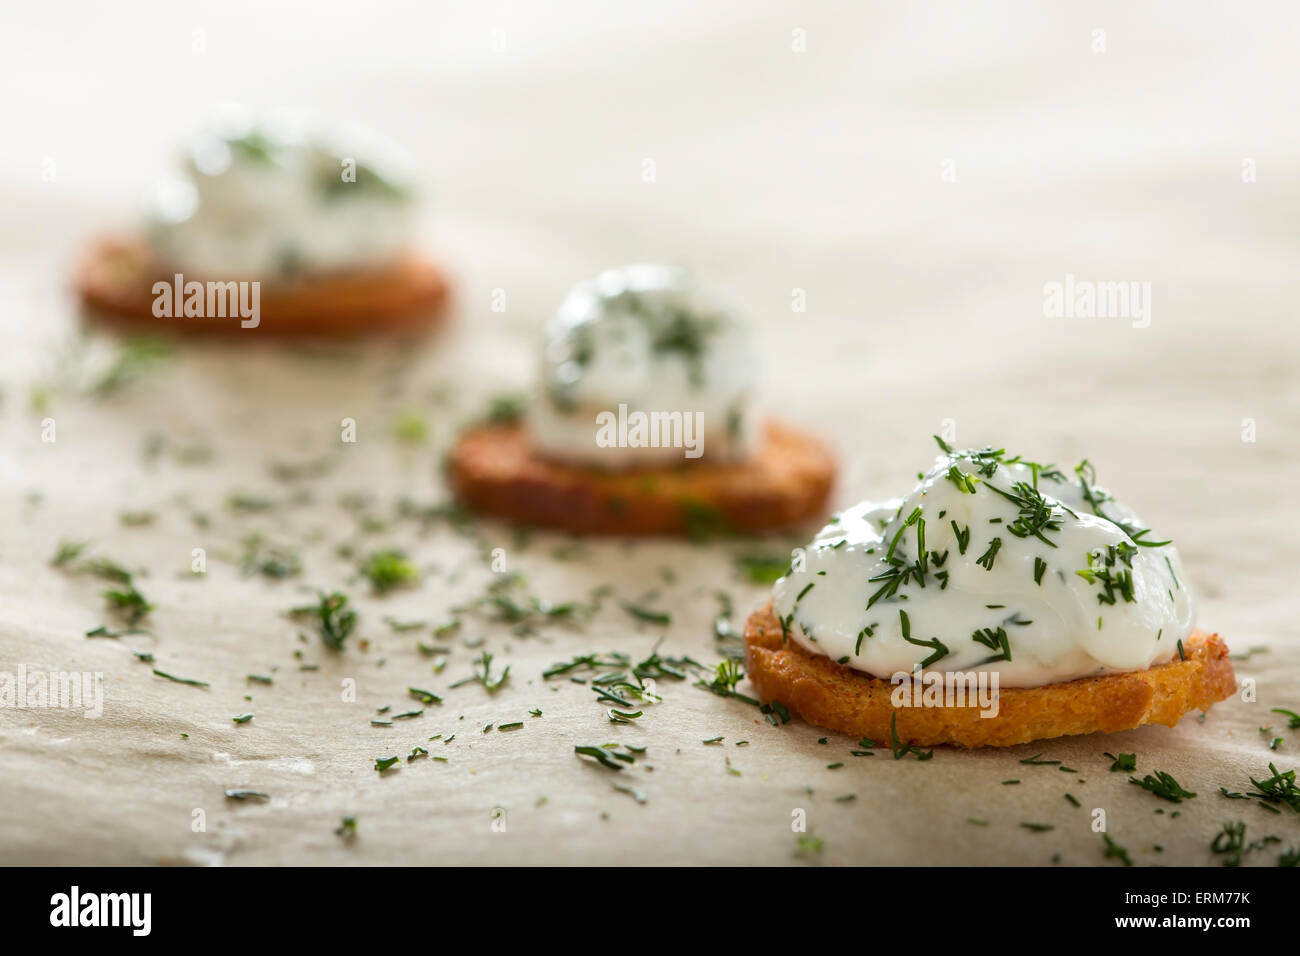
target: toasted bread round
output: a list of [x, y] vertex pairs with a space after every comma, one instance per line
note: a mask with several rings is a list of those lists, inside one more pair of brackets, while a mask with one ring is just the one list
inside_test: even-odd
[[1128, 730], [1151, 722], [1172, 726], [1189, 710], [1204, 710], [1236, 693], [1236, 681], [1227, 646], [1217, 635], [1196, 631], [1184, 644], [1185, 661], [1181, 658], [1141, 671], [1078, 679], [1031, 688], [1000, 688], [997, 716], [983, 717], [977, 706], [894, 707], [890, 699], [895, 687], [890, 681], [872, 677], [807, 650], [793, 640], [786, 639], [771, 601], [750, 615], [745, 630], [748, 675], [763, 702], [778, 701], [813, 724], [856, 737], [868, 737], [879, 743], [891, 742], [891, 718], [896, 714], [896, 732], [901, 743], [922, 746], [953, 744], [966, 747], [1011, 746], [1035, 740], [1068, 735]]
[[[77, 268], [75, 287], [84, 305], [94, 313], [125, 324], [164, 332], [241, 333], [297, 337], [351, 337], [379, 333], [410, 333], [425, 330], [440, 321], [449, 298], [449, 286], [439, 269], [411, 255], [382, 268], [344, 273], [314, 274], [290, 281], [261, 284], [258, 326], [243, 329], [239, 317], [159, 317], [154, 315], [155, 282], [173, 282], [173, 272], [158, 262], [145, 241], [125, 239], [105, 239], [93, 244]], [[198, 276], [186, 276], [186, 281], [204, 279]]]
[[521, 524], [595, 534], [699, 536], [712, 533], [754, 533], [797, 526], [823, 514], [836, 469], [828, 448], [815, 438], [771, 420], [765, 424], [755, 454], [744, 462], [717, 464], [701, 459], [670, 468], [610, 472], [546, 459], [534, 449], [522, 424], [488, 425], [470, 429], [461, 436], [448, 461], [449, 477], [459, 500], [470, 509]]

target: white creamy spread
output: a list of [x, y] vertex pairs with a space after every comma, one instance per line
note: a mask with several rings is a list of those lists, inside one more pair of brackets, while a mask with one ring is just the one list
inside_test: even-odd
[[[665, 466], [698, 456], [677, 444], [646, 444], [635, 428], [636, 415], [678, 416], [688, 430], [699, 426], [700, 434], [692, 436], [709, 462], [746, 457], [754, 441], [755, 426], [749, 405], [755, 378], [755, 356], [750, 328], [708, 296], [681, 269], [643, 264], [609, 270], [575, 286], [547, 326], [540, 393], [530, 405], [526, 422], [534, 445], [548, 457], [616, 469], [650, 465]], [[599, 422], [611, 417], [634, 421], [619, 445], [602, 440]]]
[[371, 132], [345, 127], [325, 127], [302, 118], [288, 115], [261, 122], [242, 109], [229, 109], [188, 145], [181, 175], [159, 185], [150, 211], [149, 236], [158, 257], [165, 265], [201, 279], [285, 279], [308, 273], [372, 268], [392, 262], [411, 241], [414, 199], [409, 183], [409, 163], [400, 151]]
[[1108, 673], [1138, 670], [1173, 659], [1193, 628], [1194, 613], [1177, 550], [1145, 528], [1136, 515], [1095, 484], [1092, 467], [1085, 461], [1072, 474], [990, 450], [946, 451], [907, 497], [882, 503], [863, 502], [845, 511], [819, 533], [792, 570], [774, 585], [775, 609], [790, 640], [883, 680], [918, 665], [940, 672], [996, 671], [1001, 686], [1028, 687]]

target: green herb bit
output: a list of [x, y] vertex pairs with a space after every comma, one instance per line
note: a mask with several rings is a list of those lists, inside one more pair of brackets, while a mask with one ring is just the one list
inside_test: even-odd
[[276, 502], [268, 497], [247, 492], [234, 492], [227, 497], [226, 503], [228, 508], [233, 511], [248, 513], [260, 513], [270, 511], [276, 507]]
[[1196, 793], [1185, 790], [1172, 775], [1164, 771], [1157, 771], [1153, 774], [1148, 774], [1140, 780], [1135, 777], [1130, 777], [1130, 783], [1138, 786], [1165, 800], [1176, 803], [1195, 797]]
[[895, 760], [901, 759], [909, 754], [915, 754], [918, 760], [928, 760], [933, 758], [933, 750], [925, 751], [916, 746], [903, 744], [897, 733], [896, 726], [897, 710], [891, 713], [890, 727], [892, 752]]
[[712, 681], [706, 681], [702, 678], [696, 681], [696, 686], [706, 689], [718, 696], [737, 699], [758, 707], [760, 702], [735, 690], [736, 686], [745, 677], [745, 672], [739, 661], [733, 658], [726, 658], [716, 666]]
[[109, 638], [116, 639], [123, 636], [134, 635], [151, 635], [151, 632], [146, 629], [130, 627], [121, 629], [111, 629], [104, 625], [100, 625], [93, 629], [86, 632], [85, 635], [88, 638]]
[[124, 618], [126, 623], [133, 626], [138, 623], [144, 618], [155, 608], [133, 584], [127, 583], [122, 588], [103, 590], [102, 595], [110, 607]]
[[1075, 472], [1080, 484], [1082, 495], [1096, 515], [1112, 522], [1128, 535], [1134, 546], [1141, 547], [1159, 547], [1167, 545], [1172, 541], [1147, 541], [1144, 537], [1150, 533], [1150, 529], [1140, 528], [1112, 517], [1102, 510], [1102, 505], [1116, 500], [1110, 494], [1095, 486], [1096, 477], [1094, 468], [1086, 458], [1076, 466]]
[[594, 757], [598, 763], [607, 768], [616, 771], [620, 771], [624, 768], [616, 760], [612, 758], [609, 751], [601, 747], [587, 745], [589, 746], [575, 746], [575, 755]]
[[494, 677], [491, 672], [491, 665], [495, 655], [485, 651], [472, 662], [481, 667], [481, 671], [477, 671], [471, 680], [477, 680], [487, 690], [491, 693], [496, 692], [507, 681], [511, 668], [508, 664], [499, 675]]
[[257, 573], [274, 580], [282, 579], [296, 575], [302, 570], [301, 558], [291, 550], [267, 545], [263, 537], [258, 534], [250, 534], [243, 539], [244, 552], [240, 560], [241, 572], [248, 576]]
[[678, 505], [685, 534], [690, 541], [697, 543], [732, 535], [732, 529], [724, 514], [717, 508], [706, 503], [690, 500], [681, 500]]
[[636, 619], [649, 623], [664, 626], [671, 624], [671, 615], [665, 612], [654, 611], [624, 600], [621, 605], [626, 612]]
[[1137, 552], [1137, 548], [1123, 542], [1119, 544], [1089, 552], [1086, 556], [1088, 568], [1075, 572], [1091, 584], [1098, 584], [1102, 587], [1097, 597], [1100, 604], [1115, 605], [1118, 597], [1131, 604], [1136, 601], [1131, 568], [1133, 558]]
[[918, 505], [909, 515], [907, 519], [901, 524], [892, 539], [885, 556], [886, 561], [891, 560], [898, 545], [906, 529], [913, 526], [921, 519], [922, 513], [922, 508]]
[[338, 591], [327, 595], [321, 591], [318, 605], [310, 605], [291, 609], [288, 614], [294, 618], [306, 618], [312, 622], [323, 642], [332, 650], [341, 651], [347, 638], [352, 632], [357, 622], [358, 614], [348, 606], [349, 598]]
[[618, 784], [612, 784], [612, 789], [618, 792], [627, 794], [633, 797], [636, 803], [641, 804], [645, 804], [648, 798], [644, 792], [637, 788], [630, 786]]
[[1019, 480], [1012, 487], [1011, 493], [1004, 491], [991, 484], [987, 485], [991, 490], [1015, 504], [1019, 510], [1018, 517], [1006, 527], [1010, 533], [1019, 538], [1033, 537], [1054, 548], [1058, 546], [1046, 536], [1047, 532], [1059, 531], [1062, 525], [1063, 509], [1051, 503], [1032, 485]]
[[970, 540], [971, 530], [969, 525], [964, 529], [960, 528], [955, 520], [950, 520], [950, 524], [953, 530], [958, 546], [959, 554], [965, 555]]
[[521, 393], [510, 392], [496, 395], [491, 398], [483, 419], [489, 424], [501, 425], [514, 423], [523, 417], [526, 405], [526, 397]]
[[916, 639], [904, 635], [904, 639], [913, 645], [931, 648], [933, 652], [919, 663], [923, 669], [945, 657], [950, 653], [949, 648], [936, 637], [928, 641]]
[[419, 570], [401, 550], [388, 549], [372, 553], [362, 565], [359, 572], [369, 580], [374, 593], [382, 595], [399, 588], [413, 586], [419, 579]]
[[1134, 865], [1128, 852], [1125, 848], [1114, 842], [1108, 834], [1103, 833], [1102, 837], [1104, 845], [1104, 858], [1109, 859], [1114, 858], [1119, 859], [1122, 864], [1127, 867]]
[[985, 664], [1003, 660], [1011, 661], [1012, 657], [1007, 633], [1002, 626], [995, 629], [985, 628], [972, 632], [972, 640], [995, 651], [1000, 652], [995, 656], [987, 659], [980, 663]]
[[988, 571], [992, 570], [996, 556], [1002, 544], [1001, 537], [994, 537], [983, 555], [976, 562]]
[[955, 464], [949, 466], [945, 477], [957, 487], [960, 493], [967, 494], [973, 494], [977, 491], [976, 486], [979, 480], [971, 475], [960, 471]]
[[172, 354], [172, 347], [164, 340], [151, 336], [134, 336], [123, 342], [110, 364], [88, 390], [94, 397], [106, 397], [115, 394], [152, 371]]
[[874, 636], [874, 624], [863, 628], [859, 633], [856, 640], [854, 654], [860, 654], [863, 641], [865, 638]]
[[1283, 708], [1272, 708], [1270, 712], [1281, 714], [1288, 718], [1288, 729], [1295, 729], [1300, 728], [1300, 715], [1293, 711]]
[[735, 560], [740, 572], [752, 583], [758, 585], [769, 585], [790, 572], [790, 562], [787, 557], [779, 555], [752, 555], [738, 555]]
[[87, 541], [76, 541], [64, 540], [59, 543], [56, 553], [49, 563], [54, 567], [65, 567], [80, 556], [89, 545]]
[[1269, 769], [1273, 776], [1261, 781], [1251, 778], [1251, 783], [1257, 792], [1249, 795], [1272, 803], [1283, 803], [1295, 812], [1300, 812], [1300, 788], [1296, 783], [1296, 769], [1280, 773], [1274, 764], [1270, 762]]
[[825, 845], [823, 840], [811, 833], [797, 834], [795, 856], [809, 858], [814, 857], [822, 853]]
[[203, 688], [210, 687], [210, 684], [206, 682], [192, 679], [182, 678], [155, 668], [152, 672], [155, 675], [176, 683]]

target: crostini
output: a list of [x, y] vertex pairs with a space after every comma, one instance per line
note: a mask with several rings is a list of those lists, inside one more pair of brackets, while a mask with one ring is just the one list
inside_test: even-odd
[[471, 509], [521, 524], [592, 534], [665, 535], [759, 532], [798, 526], [822, 513], [836, 472], [832, 455], [818, 439], [776, 419], [760, 419], [752, 408], [755, 363], [750, 328], [704, 294], [684, 271], [656, 265], [636, 265], [607, 271], [574, 287], [547, 328], [540, 386], [517, 421], [489, 423], [465, 430], [448, 458], [449, 479], [460, 501]]
[[83, 304], [92, 314], [159, 331], [228, 333], [256, 329], [260, 334], [317, 337], [352, 337], [378, 332], [413, 332], [437, 323], [448, 302], [448, 284], [440, 270], [412, 250], [415, 197], [407, 159], [391, 144], [368, 131], [328, 126], [295, 116], [258, 121], [246, 110], [231, 107], [187, 146], [181, 174], [157, 187], [145, 229], [135, 235], [103, 238], [92, 244], [76, 270], [76, 288]]
[[772, 599], [749, 616], [745, 632], [748, 675], [763, 702], [779, 702], [811, 723], [854, 736], [901, 745], [1009, 746], [1043, 738], [1130, 729], [1152, 722], [1172, 726], [1189, 710], [1205, 710], [1235, 693], [1236, 681], [1226, 645], [1217, 635], [1195, 630], [1193, 605], [1177, 551], [1096, 483], [1092, 466], [1085, 461], [1070, 474], [989, 448], [955, 451], [940, 441], [942, 456], [906, 497], [881, 503], [863, 502], [837, 515], [795, 559], [788, 573], [774, 584]]

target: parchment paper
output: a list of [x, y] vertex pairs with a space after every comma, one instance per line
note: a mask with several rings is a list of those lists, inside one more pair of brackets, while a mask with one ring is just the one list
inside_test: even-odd
[[[1300, 738], [1271, 707], [1300, 708], [1295, 571], [1298, 405], [1296, 302], [1294, 8], [1249, 4], [1226, 13], [1173, 5], [907, 7], [659, 4], [402, 6], [297, 15], [229, 3], [187, 12], [159, 3], [106, 14], [11, 10], [0, 57], [26, 93], [6, 100], [0, 283], [0, 509], [0, 668], [102, 673], [103, 712], [0, 708], [0, 863], [257, 864], [544, 863], [1107, 864], [1093, 810], [1137, 864], [1213, 864], [1212, 836], [1231, 819], [1282, 840], [1245, 860], [1266, 864], [1300, 840], [1300, 820], [1218, 794], [1295, 764]], [[737, 554], [784, 554], [797, 537], [750, 542], [580, 542], [483, 523], [473, 533], [397, 514], [446, 502], [438, 465], [457, 428], [497, 393], [531, 381], [539, 324], [575, 279], [636, 259], [684, 263], [725, 292], [759, 324], [766, 406], [825, 435], [843, 461], [834, 505], [901, 492], [928, 463], [946, 418], [960, 443], [992, 443], [1067, 466], [1090, 457], [1104, 482], [1181, 548], [1204, 627], [1224, 633], [1258, 692], [1178, 725], [974, 753], [940, 748], [931, 761], [848, 756], [855, 742], [799, 722], [773, 728], [754, 708], [672, 680], [635, 723], [612, 725], [589, 686], [540, 676], [548, 665], [586, 652], [685, 655], [713, 665], [719, 590], [733, 601], [736, 627], [767, 592], [737, 572]], [[431, 191], [422, 243], [455, 277], [458, 303], [448, 332], [420, 345], [298, 350], [270, 347], [251, 332], [230, 343], [192, 342], [135, 382], [100, 398], [86, 391], [114, 356], [114, 339], [94, 331], [82, 350], [68, 282], [80, 241], [131, 219], [139, 197], [204, 104], [220, 98], [307, 106], [379, 127], [412, 147]], [[453, 637], [394, 632], [384, 618], [443, 623], [493, 581], [493, 549], [545, 601], [582, 600], [603, 584], [615, 592], [584, 628], [548, 625], [529, 637], [469, 615]], [[111, 621], [97, 579], [48, 566], [63, 538], [139, 571], [153, 637], [85, 638]], [[1065, 278], [1151, 282], [1152, 320], [1045, 318], [1042, 286]], [[361, 615], [346, 651], [334, 654], [283, 612], [313, 599], [312, 588], [346, 591]], [[383, 547], [403, 548], [423, 570], [422, 586], [376, 598], [356, 573], [357, 559]], [[241, 540], [252, 531], [302, 552], [302, 575], [278, 582], [240, 572]], [[1104, 752], [1136, 752], [1140, 774], [1165, 770], [1198, 796], [1175, 806], [1111, 773]], [[617, 773], [575, 756], [574, 746], [615, 742], [647, 749]], [[465, 679], [485, 649], [510, 678], [495, 694]], [[444, 701], [385, 728], [369, 721], [419, 706], [406, 687], [433, 689]], [[666, 628], [633, 620], [619, 598], [672, 612]], [[435, 756], [379, 774], [373, 760], [419, 747]], [[425, 441], [402, 441], [394, 429], [415, 419], [428, 423]], [[237, 494], [270, 498], [266, 512], [231, 509]], [[227, 800], [226, 789], [266, 790], [270, 800]], [[153, 668], [211, 684], [199, 689], [153, 676]], [[152, 525], [124, 526], [123, 512], [154, 512]], [[333, 833], [345, 815], [358, 818], [354, 839]], [[1078, 771], [1018, 762], [1039, 753]], [[342, 419], [355, 419], [359, 441], [340, 441]], [[191, 573], [194, 549], [205, 549], [207, 575]], [[1095, 28], [1106, 29], [1107, 52], [1091, 52]], [[791, 830], [801, 809], [812, 837]]]

